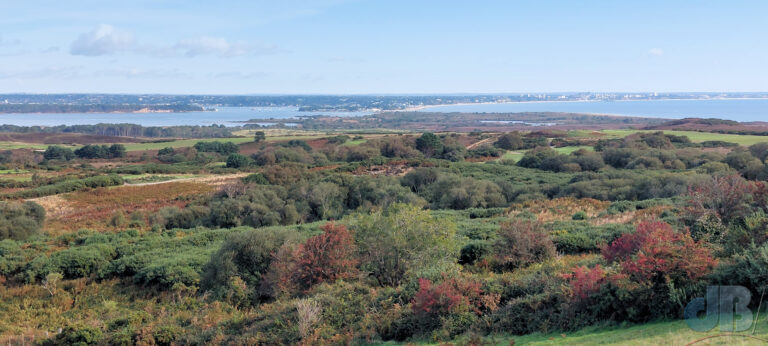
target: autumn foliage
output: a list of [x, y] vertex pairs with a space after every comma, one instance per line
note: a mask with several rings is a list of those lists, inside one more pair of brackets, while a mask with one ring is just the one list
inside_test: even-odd
[[739, 216], [743, 216], [749, 209], [749, 204], [755, 194], [759, 197], [764, 195], [765, 188], [763, 183], [754, 183], [746, 180], [739, 175], [731, 175], [722, 177], [713, 177], [704, 183], [699, 184], [689, 187], [688, 194], [688, 205], [686, 209], [688, 215], [695, 219], [709, 214], [713, 214], [722, 220], [728, 222]]
[[610, 262], [618, 262], [622, 268], [622, 272], [637, 281], [647, 281], [657, 279], [662, 276], [668, 276], [672, 279], [696, 280], [707, 274], [712, 270], [716, 263], [709, 250], [701, 244], [694, 241], [688, 232], [676, 232], [668, 223], [658, 222], [643, 222], [637, 226], [636, 232], [624, 235], [603, 249], [603, 256]]
[[488, 294], [483, 291], [480, 283], [476, 281], [456, 278], [444, 279], [444, 281], [436, 285], [430, 280], [423, 278], [419, 278], [419, 288], [412, 302], [412, 309], [416, 315], [424, 317], [434, 317], [456, 312], [461, 311], [470, 311], [479, 315], [486, 311], [492, 311], [496, 309], [499, 301], [499, 296], [495, 294]]
[[587, 299], [590, 295], [599, 291], [601, 287], [606, 281], [606, 273], [599, 264], [592, 268], [588, 268], [584, 266], [580, 266], [573, 268], [571, 273], [563, 274], [562, 276], [568, 283], [571, 289], [572, 295], [582, 301]]
[[354, 241], [352, 236], [345, 226], [331, 223], [327, 223], [322, 227], [323, 233], [308, 239], [305, 243], [298, 246], [295, 257], [296, 265], [293, 277], [302, 290], [307, 290], [317, 284], [324, 282], [332, 282], [338, 279], [350, 278], [354, 274], [357, 262], [354, 258]]

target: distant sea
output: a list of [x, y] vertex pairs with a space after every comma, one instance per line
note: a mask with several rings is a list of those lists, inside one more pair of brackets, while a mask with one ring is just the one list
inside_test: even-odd
[[585, 101], [561, 102], [557, 101], [539, 102], [523, 102], [488, 104], [472, 104], [431, 106], [418, 110], [422, 112], [467, 112], [471, 113], [480, 112], [494, 113], [505, 112], [562, 112], [632, 116], [678, 119], [693, 117], [726, 119], [743, 122], [758, 121], [768, 121], [768, 99], [698, 99], [696, 100], [649, 100], [627, 101]]
[[[677, 119], [689, 117], [718, 118], [744, 122], [753, 121], [768, 121], [768, 99], [714, 99], [712, 100], [653, 100], [598, 102], [524, 102], [489, 104], [470, 104], [433, 106], [422, 108], [420, 112], [488, 112], [563, 112], [633, 116]], [[77, 113], [55, 114], [0, 114], [0, 124], [7, 124], [23, 126], [46, 126], [109, 123], [130, 123], [148, 126], [201, 125], [222, 124], [226, 126], [237, 126], [248, 120], [259, 119], [259, 124], [270, 125], [269, 119], [295, 119], [302, 116], [323, 115], [346, 116], [359, 116], [372, 114], [368, 112], [301, 112], [295, 107], [222, 107], [214, 112], [149, 113]]]
[[300, 112], [297, 107], [220, 107], [215, 111], [167, 113], [63, 113], [41, 114], [0, 114], [0, 124], [6, 124], [22, 126], [41, 126], [76, 125], [106, 123], [129, 123], [147, 126], [199, 125], [204, 126], [215, 124], [222, 124], [226, 126], [240, 126], [244, 120], [259, 119], [259, 124], [270, 125], [269, 119], [293, 119], [301, 116], [322, 115], [349, 116], [359, 116], [371, 114], [371, 112], [324, 112], [320, 111]]

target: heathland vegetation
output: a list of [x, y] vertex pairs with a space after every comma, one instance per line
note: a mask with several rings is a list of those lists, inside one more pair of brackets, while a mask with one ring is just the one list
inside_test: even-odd
[[[456, 342], [460, 343], [593, 342], [598, 334], [620, 342], [633, 341], [615, 333], [618, 327], [649, 332], [647, 341], [692, 341], [712, 334], [689, 331], [679, 322], [685, 305], [696, 297], [705, 297], [707, 284], [742, 285], [752, 291], [751, 307], [757, 309], [768, 280], [768, 164], [768, 142], [732, 135], [692, 136], [676, 131], [504, 131], [376, 133], [294, 131], [294, 137], [265, 130], [218, 137], [219, 127], [211, 127], [209, 139], [174, 139], [155, 143], [103, 142], [72, 146], [61, 143], [35, 143], [45, 148], [0, 151], [0, 311], [11, 317], [0, 320], [0, 342], [62, 344], [333, 344]], [[108, 134], [104, 128], [71, 132]], [[761, 325], [758, 336], [768, 333]]]

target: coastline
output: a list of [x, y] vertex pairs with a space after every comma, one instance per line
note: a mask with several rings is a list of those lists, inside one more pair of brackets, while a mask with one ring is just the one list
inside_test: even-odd
[[416, 111], [431, 108], [451, 106], [491, 105], [496, 104], [518, 104], [529, 103], [533, 104], [546, 103], [588, 103], [631, 102], [664, 101], [706, 101], [729, 100], [768, 100], [768, 97], [759, 98], [755, 97], [741, 97], [737, 98], [731, 97], [723, 97], [721, 98], [680, 98], [658, 99], [631, 99], [609, 100], [546, 100], [524, 101], [494, 102], [461, 103], [430, 105], [423, 105], [410, 107], [400, 110], [390, 110], [394, 112], [403, 111]]

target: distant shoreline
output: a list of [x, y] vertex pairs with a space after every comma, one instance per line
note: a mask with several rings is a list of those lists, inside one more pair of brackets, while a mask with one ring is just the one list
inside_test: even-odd
[[31, 114], [35, 115], [56, 114], [139, 114], [162, 113], [178, 113], [201, 112], [211, 111], [204, 108], [184, 105], [179, 107], [159, 106], [137, 105], [80, 105], [76, 106], [70, 105], [42, 104], [0, 104], [0, 114]]
[[661, 101], [705, 101], [728, 100], [768, 100], [768, 97], [724, 97], [720, 98], [681, 98], [659, 99], [633, 99], [629, 100], [625, 99], [617, 100], [546, 100], [524, 101], [492, 102], [462, 103], [431, 105], [423, 105], [410, 107], [400, 110], [390, 110], [393, 111], [398, 111], [402, 112], [407, 111], [415, 111], [432, 108], [450, 106], [463, 106], [482, 105], [505, 104], [541, 103], [583, 103], [634, 102]]

